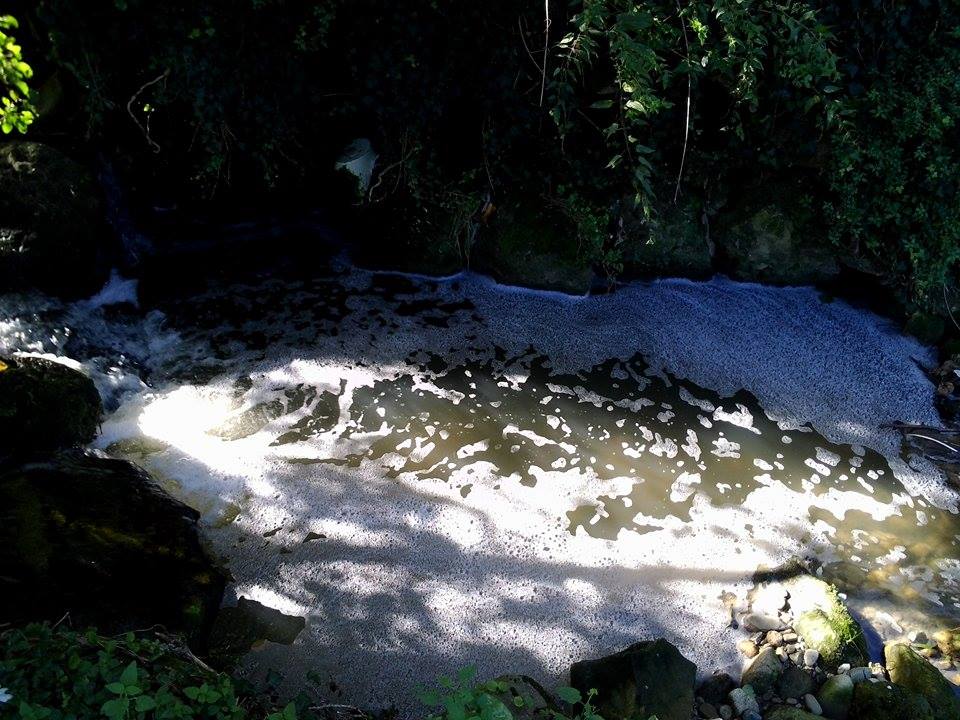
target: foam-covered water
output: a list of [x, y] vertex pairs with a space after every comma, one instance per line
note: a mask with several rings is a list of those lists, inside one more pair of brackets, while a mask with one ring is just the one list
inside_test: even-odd
[[141, 313], [130, 307], [132, 286], [119, 279], [95, 300], [65, 306], [40, 297], [7, 297], [0, 308], [0, 348], [71, 357], [93, 375], [111, 410], [96, 445], [139, 462], [177, 495], [201, 510], [208, 539], [236, 578], [230, 592], [308, 619], [306, 629], [292, 646], [269, 645], [248, 656], [243, 668], [254, 676], [273, 666], [285, 671], [290, 689], [321, 677], [323, 694], [372, 708], [394, 703], [410, 713], [414, 687], [469, 662], [486, 675], [509, 670], [560, 682], [570, 662], [656, 635], [669, 638], [705, 672], [738, 664], [730, 609], [743, 604], [753, 571], [797, 556], [814, 558], [868, 616], [921, 619], [960, 615], [960, 552], [955, 494], [924, 461], [899, 457], [899, 436], [882, 425], [893, 421], [937, 425], [931, 387], [915, 363], [931, 361], [928, 351], [875, 316], [838, 302], [824, 304], [813, 290], [712, 282], [665, 281], [627, 286], [612, 295], [582, 298], [507, 288], [473, 274], [435, 280], [344, 269], [334, 277], [310, 281], [263, 280], [221, 288]]

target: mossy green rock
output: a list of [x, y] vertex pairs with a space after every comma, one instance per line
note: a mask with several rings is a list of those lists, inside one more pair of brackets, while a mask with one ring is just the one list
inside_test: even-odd
[[791, 608], [798, 616], [794, 623], [794, 629], [803, 639], [807, 647], [818, 650], [823, 667], [834, 672], [841, 663], [849, 663], [854, 666], [863, 665], [868, 659], [866, 642], [862, 629], [843, 604], [834, 588], [820, 580], [806, 575], [785, 584], [791, 594], [790, 602]]
[[96, 436], [102, 413], [100, 396], [92, 381], [81, 372], [65, 365], [42, 358], [26, 357], [0, 357], [0, 455], [61, 448], [91, 442]]
[[684, 657], [675, 646], [663, 639], [639, 642], [611, 656], [575, 663], [570, 670], [571, 685], [585, 695], [592, 689], [598, 690], [596, 706], [599, 713], [607, 720], [646, 720], [654, 715], [660, 720], [689, 720], [693, 710], [696, 666]]
[[890, 678], [894, 683], [921, 696], [929, 703], [935, 720], [957, 720], [960, 716], [960, 699], [955, 695], [953, 686], [934, 666], [916, 652], [908, 645], [901, 643], [888, 643], [884, 649], [886, 665]]
[[812, 240], [804, 223], [797, 218], [803, 215], [775, 202], [758, 208], [730, 226], [722, 233], [724, 250], [732, 263], [735, 276], [739, 279], [759, 282], [794, 285], [802, 285], [825, 281], [837, 275], [839, 267], [832, 253]]
[[69, 611], [72, 623], [94, 625], [109, 633], [161, 624], [169, 629], [182, 631], [199, 643], [204, 639], [223, 594], [224, 576], [203, 550], [197, 531], [198, 513], [167, 495], [143, 470], [128, 462], [73, 449], [41, 461], [27, 461], [0, 472], [0, 606], [0, 618], [16, 623], [38, 620], [58, 620]]
[[938, 631], [933, 634], [933, 639], [941, 653], [946, 656], [956, 658], [960, 658], [960, 627], [956, 628], [948, 629]]
[[855, 685], [850, 715], [857, 720], [933, 720], [933, 714], [929, 703], [921, 696], [897, 685], [886, 682], [862, 682]]
[[701, 210], [698, 203], [687, 201], [680, 205], [665, 207], [656, 218], [648, 222], [636, 223], [636, 231], [629, 232], [624, 250], [624, 268], [628, 275], [651, 276], [675, 276], [701, 278], [712, 274], [712, 253], [701, 218]]
[[35, 142], [16, 141], [0, 145], [0, 290], [35, 288], [67, 296], [87, 295], [99, 288], [106, 279], [108, 268], [104, 260], [107, 229], [101, 192], [94, 175], [83, 166], [53, 147]]
[[816, 694], [817, 699], [822, 708], [824, 716], [833, 720], [846, 720], [853, 697], [854, 684], [848, 675], [842, 674], [829, 677]]
[[812, 714], [797, 707], [783, 706], [779, 706], [772, 710], [765, 716], [766, 720], [823, 720], [822, 716]]

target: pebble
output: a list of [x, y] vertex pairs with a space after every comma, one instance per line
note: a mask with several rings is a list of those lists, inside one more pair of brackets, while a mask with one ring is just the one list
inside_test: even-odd
[[736, 688], [730, 692], [729, 696], [732, 704], [734, 713], [740, 716], [744, 716], [747, 711], [759, 712], [759, 705], [757, 701], [752, 687], [748, 685], [741, 688]]
[[822, 715], [822, 709], [819, 702], [817, 700], [812, 694], [806, 694], [804, 697], [804, 702], [811, 714], [818, 715]]
[[712, 704], [708, 703], [702, 703], [699, 709], [700, 713], [703, 718], [713, 719], [719, 717], [719, 714]]
[[844, 663], [838, 666], [838, 674], [846, 674], [850, 672], [851, 668], [850, 663]]
[[781, 633], [777, 631], [773, 630], [766, 633], [765, 639], [766, 643], [775, 647], [778, 647], [783, 644], [783, 637]]
[[819, 652], [814, 649], [806, 649], [803, 654], [803, 662], [806, 667], [814, 667], [817, 663], [819, 659]]
[[720, 717], [724, 720], [731, 720], [733, 717], [733, 709], [728, 705], [721, 705], [719, 709]]
[[751, 639], [746, 639], [738, 642], [738, 648], [743, 655], [748, 658], [752, 658], [757, 655], [758, 650], [756, 645]]
[[918, 644], [922, 645], [928, 643], [929, 639], [925, 632], [921, 631], [913, 631], [908, 634], [908, 640], [914, 644]]
[[850, 678], [855, 684], [869, 680], [872, 676], [871, 670], [867, 667], [855, 667], [850, 670], [849, 673]]
[[795, 643], [798, 641], [799, 637], [797, 633], [789, 631], [782, 634], [783, 642], [786, 643]]

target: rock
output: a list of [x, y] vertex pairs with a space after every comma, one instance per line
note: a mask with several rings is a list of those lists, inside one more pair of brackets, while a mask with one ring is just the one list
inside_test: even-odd
[[836, 592], [831, 589], [834, 600], [833, 606], [825, 611], [819, 608], [808, 611], [799, 616], [794, 624], [794, 628], [803, 640], [807, 648], [817, 650], [824, 666], [829, 670], [834, 670], [843, 662], [862, 663], [867, 659], [866, 641], [861, 628], [836, 596]]
[[766, 720], [822, 720], [820, 716], [811, 713], [797, 707], [781, 706], [770, 711], [766, 716]]
[[757, 655], [758, 649], [755, 643], [749, 639], [743, 639], [738, 644], [738, 648], [743, 655], [748, 658], [752, 658]]
[[824, 716], [833, 720], [846, 720], [852, 700], [854, 685], [848, 675], [837, 675], [829, 677], [819, 690], [816, 697], [821, 706]]
[[809, 667], [814, 667], [819, 659], [819, 652], [815, 649], [809, 648], [804, 651], [803, 656], [803, 662], [804, 666]]
[[75, 626], [94, 625], [107, 634], [160, 624], [171, 630], [184, 632], [194, 643], [202, 646], [222, 596], [225, 576], [204, 553], [197, 531], [198, 512], [169, 497], [143, 470], [128, 462], [74, 450], [41, 462], [24, 462], [0, 473], [0, 614], [7, 621], [59, 620], [68, 610]]
[[694, 704], [694, 687], [696, 676], [696, 666], [682, 655], [676, 647], [663, 639], [639, 642], [614, 655], [575, 663], [570, 670], [571, 685], [585, 694], [591, 689], [597, 689], [597, 711], [607, 720], [645, 720], [653, 714], [661, 720], [689, 720]]
[[857, 685], [854, 690], [850, 713], [857, 720], [933, 720], [933, 714], [929, 704], [923, 697], [906, 689], [888, 682], [865, 682]]
[[849, 673], [851, 669], [850, 663], [843, 663], [838, 666], [837, 671], [838, 673], [843, 674]]
[[719, 717], [719, 713], [713, 705], [705, 702], [700, 705], [699, 710], [700, 716], [708, 719], [712, 720]]
[[766, 646], [748, 665], [743, 672], [741, 681], [743, 685], [751, 685], [756, 692], [762, 694], [767, 692], [773, 688], [783, 672], [783, 667], [773, 648]]
[[759, 705], [753, 687], [749, 685], [745, 685], [742, 687], [733, 689], [729, 694], [730, 701], [733, 707], [733, 713], [738, 716], [741, 716], [748, 711], [759, 712]]
[[240, 597], [236, 606], [221, 608], [216, 616], [211, 633], [209, 654], [219, 666], [225, 667], [263, 641], [290, 645], [305, 627], [305, 618], [286, 614], [245, 597]]
[[887, 670], [892, 682], [925, 698], [932, 710], [934, 720], [956, 720], [960, 715], [960, 700], [955, 695], [951, 685], [936, 668], [906, 644], [898, 643], [888, 643], [884, 649]]
[[874, 675], [869, 667], [860, 666], [860, 667], [851, 668], [847, 674], [848, 674], [852, 681], [856, 684], [870, 680]]
[[818, 716], [823, 714], [820, 704], [812, 694], [808, 693], [803, 696], [804, 702], [809, 711], [813, 714]]
[[706, 702], [718, 707], [724, 703], [730, 691], [736, 685], [730, 675], [720, 672], [716, 672], [709, 678], [702, 683], [697, 690], [697, 695]]
[[929, 639], [926, 633], [922, 631], [911, 631], [908, 635], [908, 640], [913, 644], [923, 645], [927, 644]]
[[730, 720], [733, 716], [733, 710], [731, 706], [725, 704], [720, 706], [719, 710], [721, 719], [724, 720]]
[[102, 413], [100, 396], [91, 380], [81, 372], [63, 364], [36, 357], [0, 357], [0, 455], [59, 449], [90, 442], [96, 437]]
[[760, 583], [748, 596], [752, 612], [765, 615], [776, 616], [786, 606], [787, 590], [780, 582]]
[[770, 645], [777, 647], [781, 646], [783, 643], [783, 636], [781, 632], [775, 631], [769, 631], [765, 637], [765, 642]]
[[941, 653], [946, 656], [953, 657], [960, 657], [960, 627], [956, 628], [942, 630], [934, 633], [933, 639]]
[[698, 202], [688, 198], [677, 205], [669, 204], [651, 220], [643, 218], [627, 218], [625, 225], [627, 239], [624, 255], [624, 269], [629, 276], [708, 277], [712, 274], [712, 251], [701, 221], [702, 212]]
[[784, 625], [778, 617], [770, 615], [765, 615], [757, 613], [748, 613], [742, 619], [742, 623], [745, 628], [752, 631], [760, 631], [764, 632], [774, 630], [780, 630], [784, 628]]
[[105, 258], [107, 229], [101, 191], [93, 174], [81, 165], [53, 147], [35, 142], [15, 141], [0, 145], [0, 290], [36, 288], [52, 293], [75, 297], [94, 292], [106, 282], [108, 268]]
[[814, 690], [815, 685], [814, 681], [809, 672], [795, 665], [791, 665], [784, 669], [783, 673], [777, 683], [777, 690], [782, 697], [793, 698], [801, 698]]
[[720, 242], [734, 267], [733, 273], [738, 279], [779, 284], [803, 285], [825, 281], [837, 275], [839, 268], [834, 256], [824, 244], [816, 242], [809, 229], [811, 223], [783, 201], [797, 194], [792, 193], [767, 204], [740, 212], [738, 218], [725, 220], [719, 231]]

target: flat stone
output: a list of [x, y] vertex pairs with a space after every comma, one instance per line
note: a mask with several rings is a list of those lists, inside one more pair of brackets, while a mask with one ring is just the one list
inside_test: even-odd
[[784, 623], [776, 616], [766, 615], [758, 613], [749, 613], [742, 618], [742, 624], [748, 629], [754, 631], [761, 631], [780, 630], [785, 627]]
[[819, 658], [819, 652], [814, 649], [808, 649], [804, 651], [803, 658], [804, 665], [807, 667], [812, 667], [816, 665]]

